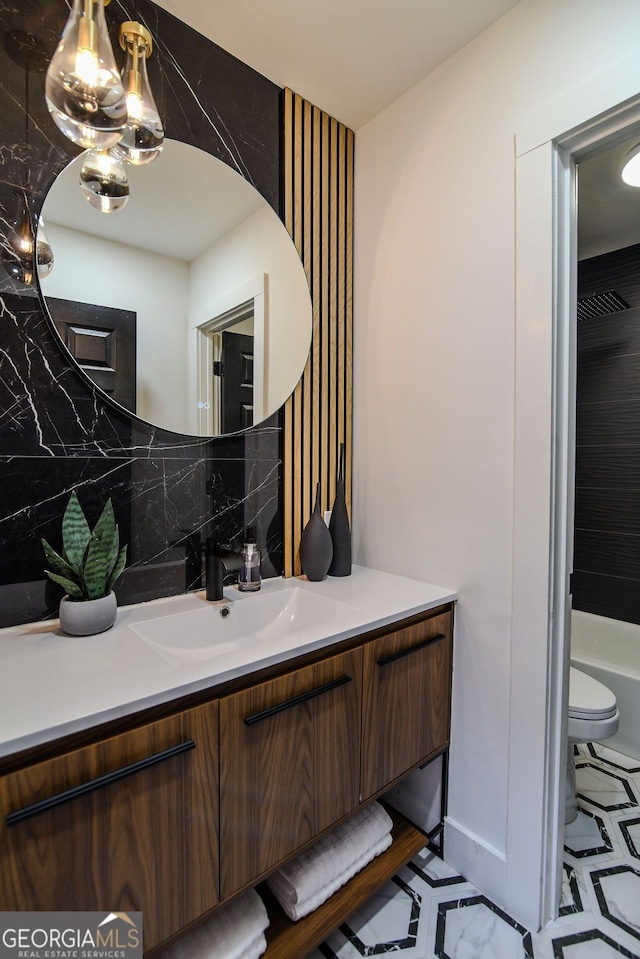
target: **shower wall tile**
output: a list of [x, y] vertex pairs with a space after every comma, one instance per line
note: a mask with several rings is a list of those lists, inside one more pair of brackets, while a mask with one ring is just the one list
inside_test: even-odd
[[[602, 457], [606, 459], [612, 449], [621, 448], [631, 450], [640, 448], [640, 401], [626, 394], [616, 399], [607, 401], [595, 400], [590, 402], [582, 401], [577, 406], [576, 430], [580, 445], [584, 447], [597, 447]], [[629, 466], [626, 478], [629, 482], [635, 476]], [[581, 395], [587, 395], [584, 379], [581, 383]], [[598, 395], [597, 389], [590, 392], [593, 397]]]
[[[579, 261], [578, 292], [579, 298], [593, 294], [607, 292], [613, 289], [633, 308], [640, 307], [640, 287], [638, 283], [639, 270], [638, 259], [639, 245], [633, 245], [628, 247], [595, 257]], [[607, 322], [617, 325], [622, 313], [607, 318]]]
[[613, 619], [623, 619], [628, 622], [640, 623], [640, 593], [637, 580], [579, 570], [575, 570], [572, 578], [573, 590], [573, 608]]
[[594, 529], [577, 529], [575, 531], [575, 555], [574, 568], [587, 570], [596, 574], [618, 577], [626, 577], [640, 583], [640, 537]]
[[631, 306], [627, 310], [581, 321], [578, 325], [575, 522], [573, 608], [640, 624], [640, 498], [640, 246], [634, 246], [580, 262], [578, 268], [578, 297], [615, 290]]
[[[613, 496], [604, 496], [601, 489], [589, 486], [581, 487], [576, 503], [575, 516], [575, 524], [576, 530], [595, 532], [605, 536], [640, 536], [640, 498], [637, 488], [633, 488], [634, 478], [629, 477], [627, 483], [617, 488]], [[616, 552], [624, 545], [617, 541]], [[627, 560], [622, 561], [626, 564]]]
[[610, 498], [615, 495], [612, 491], [633, 486], [633, 478], [640, 476], [640, 447], [610, 447], [604, 450], [597, 446], [589, 446], [579, 445], [576, 450], [576, 472], [582, 488], [593, 487], [611, 491], [606, 495]]
[[[141, 601], [198, 587], [202, 544], [209, 534], [229, 543], [239, 538], [244, 525], [256, 524], [265, 556], [262, 572], [272, 576], [282, 571], [281, 452], [281, 413], [246, 433], [218, 439], [201, 439], [165, 431], [133, 418], [103, 396], [81, 372], [58, 341], [36, 289], [18, 285], [5, 271], [0, 255], [0, 626], [50, 617], [57, 609], [56, 588], [45, 578], [41, 536], [57, 543], [62, 515], [72, 489], [76, 489], [91, 523], [95, 521], [108, 496], [112, 498], [123, 541], [129, 545], [129, 566], [117, 589], [120, 604]], [[141, 20], [154, 35], [154, 54], [149, 63], [150, 78], [168, 136], [191, 143], [217, 157], [247, 178], [279, 213], [280, 207], [280, 88], [148, 0], [113, 0], [106, 12], [109, 28], [116, 45], [118, 24], [125, 19]], [[15, 187], [28, 187], [31, 213], [35, 216], [52, 181], [78, 150], [58, 132], [47, 111], [44, 98], [44, 74], [30, 71], [27, 90], [25, 70], [5, 55], [0, 62], [0, 226], [2, 253], [16, 205]], [[0, 2], [0, 23], [4, 37], [11, 30], [30, 31], [52, 55], [69, 12], [67, 0]]]
[[[604, 345], [600, 351], [580, 352], [579, 357], [579, 377], [580, 387], [579, 402], [595, 404], [610, 403], [624, 404], [628, 402], [637, 403], [640, 399], [640, 353], [610, 353]], [[580, 327], [587, 323], [594, 323], [593, 319], [581, 321]], [[640, 327], [640, 309], [638, 315], [638, 323]], [[611, 323], [611, 317], [605, 318]]]

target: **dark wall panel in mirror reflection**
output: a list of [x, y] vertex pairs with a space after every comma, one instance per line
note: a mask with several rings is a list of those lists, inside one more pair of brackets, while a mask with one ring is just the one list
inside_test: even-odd
[[[45, 583], [40, 537], [56, 542], [62, 514], [71, 490], [76, 489], [92, 525], [107, 497], [111, 496], [122, 533], [130, 545], [129, 567], [117, 591], [120, 604], [174, 594], [196, 586], [199, 543], [212, 532], [228, 540], [249, 523], [257, 525], [264, 545], [264, 574], [273, 575], [282, 569], [280, 413], [244, 434], [211, 440], [167, 432], [132, 419], [101, 397], [60, 346], [43, 311], [36, 288], [17, 284], [0, 264], [0, 627], [56, 615], [58, 598]], [[152, 30], [156, 52], [149, 64], [150, 78], [168, 136], [195, 144], [242, 172], [275, 209], [279, 210], [280, 92], [276, 86], [147, 0], [129, 3], [113, 0], [106, 13], [113, 38], [122, 19], [139, 20]], [[8, 227], [25, 195], [32, 214], [37, 214], [50, 184], [77, 151], [56, 129], [45, 107], [43, 72], [29, 72], [3, 54], [0, 64], [0, 148], [0, 210], [4, 251]], [[0, 2], [0, 26], [4, 37], [17, 30], [33, 33], [51, 56], [70, 9], [64, 0]]]

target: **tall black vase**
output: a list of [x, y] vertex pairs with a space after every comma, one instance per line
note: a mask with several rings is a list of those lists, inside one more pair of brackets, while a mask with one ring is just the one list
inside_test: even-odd
[[340, 451], [339, 468], [336, 486], [336, 495], [331, 514], [329, 529], [333, 546], [333, 557], [328, 571], [331, 576], [347, 576], [351, 574], [351, 534], [345, 496], [345, 445], [341, 444]]
[[300, 545], [300, 558], [303, 571], [310, 581], [320, 581], [325, 578], [332, 560], [333, 552], [332, 538], [328, 528], [321, 514], [320, 505], [320, 486], [318, 482], [316, 490], [316, 498], [314, 511], [303, 532]]

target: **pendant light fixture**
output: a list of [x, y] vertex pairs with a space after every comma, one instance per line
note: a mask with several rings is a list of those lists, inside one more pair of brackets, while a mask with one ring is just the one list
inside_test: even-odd
[[104, 6], [110, 0], [73, 0], [72, 10], [55, 53], [47, 70], [46, 83], [46, 100], [48, 109], [57, 126], [68, 139], [86, 149], [110, 147], [120, 139], [127, 119], [125, 90], [116, 63], [106, 25]]
[[36, 273], [42, 279], [50, 273], [53, 267], [53, 253], [45, 234], [41, 218], [39, 220], [37, 240], [33, 229], [28, 196], [25, 192], [16, 190], [17, 200], [16, 212], [2, 247], [2, 262], [7, 274], [19, 283], [30, 286], [34, 285]]
[[53, 251], [46, 235], [43, 217], [39, 215], [36, 234], [36, 263], [38, 278], [43, 279], [51, 273], [54, 263]]
[[[10, 30], [4, 36], [4, 49], [12, 61], [25, 70], [24, 110], [25, 124], [23, 145], [24, 157], [22, 182], [14, 187], [16, 206], [9, 228], [2, 241], [1, 261], [8, 275], [16, 282], [29, 286], [34, 285], [36, 274], [42, 278], [50, 273], [53, 267], [53, 252], [45, 234], [41, 218], [34, 219], [31, 207], [31, 199], [33, 192], [30, 175], [31, 155], [29, 140], [29, 83], [30, 73], [43, 73], [47, 67], [47, 57], [45, 47], [33, 34], [18, 30]], [[34, 223], [38, 228], [37, 239], [34, 230]]]
[[158, 110], [151, 92], [148, 79], [146, 61], [153, 51], [152, 34], [141, 24], [134, 21], [125, 21], [120, 28], [119, 39], [121, 47], [126, 53], [126, 62], [121, 75], [126, 92], [127, 120], [122, 137], [113, 148], [113, 152], [127, 162], [136, 165], [144, 165], [155, 159], [161, 151], [164, 137], [164, 133]]
[[120, 158], [114, 155], [113, 150], [87, 152], [80, 174], [80, 186], [84, 196], [91, 206], [103, 213], [111, 213], [122, 209], [129, 200], [129, 184], [124, 164]]

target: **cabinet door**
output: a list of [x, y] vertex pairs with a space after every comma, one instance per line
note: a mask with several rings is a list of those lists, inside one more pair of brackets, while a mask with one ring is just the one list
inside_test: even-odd
[[221, 894], [223, 898], [265, 873], [310, 839], [355, 808], [358, 803], [359, 773], [361, 649], [355, 649], [220, 700], [220, 806]]
[[366, 799], [380, 792], [397, 778], [425, 760], [429, 755], [447, 744], [449, 740], [452, 630], [451, 612], [446, 612], [411, 626], [395, 631], [370, 642], [364, 648], [363, 686], [364, 706], [362, 762], [362, 800]]
[[145, 951], [218, 903], [217, 794], [217, 735], [218, 705], [216, 701], [4, 776], [0, 780], [0, 910], [31, 910], [142, 911]]

